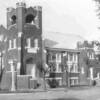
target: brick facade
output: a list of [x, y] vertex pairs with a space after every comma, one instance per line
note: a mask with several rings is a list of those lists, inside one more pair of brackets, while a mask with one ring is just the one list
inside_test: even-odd
[[[80, 71], [79, 67], [79, 63], [78, 60], [79, 62], [79, 57], [80, 51], [71, 49], [66, 49], [60, 48], [62, 49], [58, 48], [46, 48], [47, 51], [46, 56], [47, 54], [46, 59], [46, 63], [49, 69], [51, 74], [47, 77], [50, 78], [56, 78], [60, 81], [59, 82], [61, 81], [61, 83], [58, 83], [66, 86], [70, 86], [68, 85], [72, 86], [81, 84], [79, 82], [80, 78], [79, 80], [80, 77], [79, 76]], [[53, 76], [51, 75], [52, 73], [53, 75]]]
[[92, 80], [98, 77], [100, 77], [100, 76], [98, 76], [100, 72], [100, 66], [99, 59], [100, 51], [99, 47], [100, 47], [99, 43], [98, 43], [95, 41], [87, 42], [89, 41], [84, 41], [83, 43], [79, 42], [78, 43], [77, 47], [80, 51], [80, 55], [79, 64], [82, 71], [83, 69], [83, 73], [80, 73], [80, 77], [82, 78], [80, 78], [83, 82], [81, 84], [87, 83], [86, 82], [87, 79], [92, 79]]
[[[44, 84], [43, 79], [43, 68], [46, 69], [46, 67], [49, 71], [49, 75], [47, 72], [45, 76], [45, 77], [48, 82], [51, 83], [52, 78], [55, 85], [55, 78], [56, 80], [58, 85], [61, 86], [68, 86], [83, 85], [87, 84], [87, 78], [90, 77], [90, 71], [88, 64], [88, 59], [92, 61], [93, 60], [98, 58], [95, 55], [94, 47], [93, 43], [89, 43], [86, 41], [83, 43], [78, 43], [77, 45], [77, 49], [73, 49], [55, 48], [45, 46], [45, 41], [43, 41], [42, 36], [42, 8], [39, 6], [31, 7], [27, 8], [25, 3], [21, 2], [17, 2], [19, 3], [16, 3], [16, 8], [7, 8], [7, 29], [2, 26], [0, 26], [0, 54], [1, 57], [0, 62], [0, 67], [2, 74], [0, 81], [1, 81], [0, 88], [3, 89], [7, 89], [11, 90], [12, 86], [12, 70], [14, 70], [15, 83], [15, 87], [18, 89], [30, 89], [38, 87], [36, 86], [37, 82], [40, 86], [41, 83]], [[90, 67], [90, 68], [94, 68], [94, 71], [96, 71], [96, 75], [98, 73], [94, 66]], [[11, 68], [11, 64], [13, 61], [13, 67], [15, 68]]]
[[[2, 88], [3, 86], [3, 89], [8, 87], [9, 90], [11, 86], [11, 84], [7, 84], [6, 78], [7, 80], [8, 76], [8, 75], [5, 74], [11, 73], [10, 59], [11, 60], [13, 61], [14, 69], [17, 73], [17, 75], [29, 75], [33, 78], [41, 77], [41, 73], [39, 70], [41, 69], [38, 67], [42, 67], [42, 8], [39, 6], [31, 7], [27, 8], [25, 3], [21, 2], [17, 2], [19, 3], [16, 3], [16, 8], [7, 8], [7, 29], [6, 29], [3, 27], [2, 26], [0, 32], [1, 30], [0, 36], [4, 35], [5, 42], [3, 43], [2, 41], [4, 47], [2, 51], [1, 51], [3, 55], [2, 56], [4, 69], [4, 73], [2, 78], [1, 87]], [[5, 87], [4, 85], [5, 82]], [[11, 79], [10, 77], [9, 79]], [[7, 85], [9, 86], [6, 86]]]

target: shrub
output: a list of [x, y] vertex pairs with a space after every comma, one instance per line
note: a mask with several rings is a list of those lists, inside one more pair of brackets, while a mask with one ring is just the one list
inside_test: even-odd
[[59, 86], [59, 82], [55, 79], [48, 79], [48, 83], [51, 88], [55, 88]]

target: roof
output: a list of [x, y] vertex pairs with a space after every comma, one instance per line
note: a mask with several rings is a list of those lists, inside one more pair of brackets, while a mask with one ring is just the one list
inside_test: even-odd
[[70, 52], [71, 52], [74, 53], [72, 52], [76, 53], [80, 53], [80, 50], [75, 49], [71, 49], [59, 48], [50, 48], [46, 47], [47, 50], [50, 50], [62, 52], [67, 52], [65, 51]]
[[66, 34], [60, 33], [47, 32], [45, 36], [44, 35], [45, 41], [45, 47], [54, 48], [58, 48], [71, 49], [76, 49], [77, 47], [77, 42], [79, 41], [83, 42], [85, 39], [78, 35], [70, 34], [64, 33]]

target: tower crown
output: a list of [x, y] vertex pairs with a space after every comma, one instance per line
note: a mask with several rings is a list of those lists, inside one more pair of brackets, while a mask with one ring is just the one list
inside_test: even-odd
[[7, 7], [7, 12], [11, 12], [15, 9], [13, 7], [9, 7], [8, 9]]
[[12, 28], [10, 27], [14, 27], [18, 28], [19, 31], [22, 32], [24, 28], [24, 26], [30, 26], [28, 25], [34, 26], [35, 25], [38, 29], [41, 28], [42, 22], [42, 7], [40, 6], [38, 6], [26, 8], [26, 3], [24, 2], [17, 2], [16, 4], [16, 8], [10, 8], [12, 7], [7, 8], [7, 28], [10, 29]]
[[22, 2], [17, 2], [16, 5], [17, 9], [19, 7], [26, 7], [26, 3]]
[[38, 11], [42, 11], [42, 7], [40, 6], [35, 6], [34, 9], [36, 9]]

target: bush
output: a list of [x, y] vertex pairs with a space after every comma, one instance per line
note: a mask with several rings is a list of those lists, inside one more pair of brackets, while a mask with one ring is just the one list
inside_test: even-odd
[[95, 86], [96, 85], [96, 81], [94, 80], [93, 79], [92, 85]]
[[55, 88], [59, 86], [59, 82], [55, 79], [48, 79], [48, 83], [50, 87], [51, 88]]

